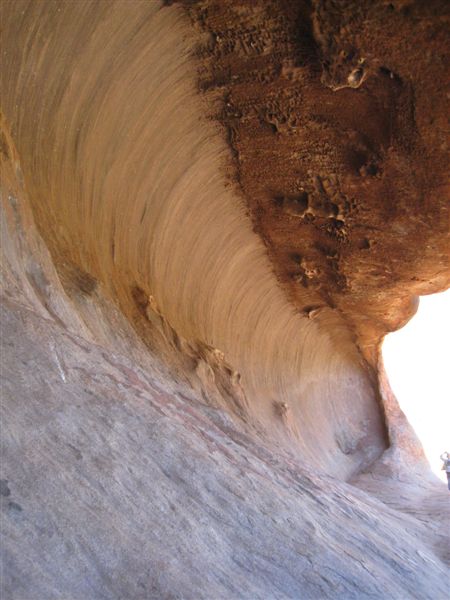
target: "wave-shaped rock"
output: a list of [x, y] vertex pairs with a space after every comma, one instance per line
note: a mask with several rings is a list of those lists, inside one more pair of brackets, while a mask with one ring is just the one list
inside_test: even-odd
[[[448, 207], [443, 191], [445, 149], [440, 127], [444, 112], [439, 92], [444, 63], [441, 57], [448, 12], [444, 3], [343, 3], [337, 16], [333, 2], [304, 3], [217, 1], [163, 3], [134, 0], [126, 2], [16, 2], [2, 5], [2, 241], [3, 441], [2, 458], [3, 593], [12, 598], [191, 598], [444, 597], [447, 553], [442, 528], [447, 514], [445, 489], [429, 474], [420, 446], [391, 393], [378, 351], [384, 334], [405, 322], [416, 309], [416, 295], [444, 289], [450, 281]], [[393, 28], [412, 52], [404, 61], [389, 39]], [[341, 78], [349, 67], [364, 70], [356, 86]], [[340, 51], [349, 45], [357, 49], [348, 61]]]

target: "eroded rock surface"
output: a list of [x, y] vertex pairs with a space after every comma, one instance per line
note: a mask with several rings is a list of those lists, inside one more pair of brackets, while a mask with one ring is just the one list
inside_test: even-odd
[[255, 1], [250, 3], [218, 0], [205, 2], [187, 2], [194, 23], [206, 33], [199, 47], [201, 89], [222, 99], [217, 115], [225, 125], [239, 180], [255, 225], [267, 247], [278, 275], [300, 312], [345, 319], [357, 334], [360, 348], [371, 362], [376, 363], [376, 351], [381, 336], [405, 323], [417, 309], [416, 296], [438, 290], [447, 285], [450, 269], [449, 251], [448, 112], [449, 59], [448, 55], [450, 12], [447, 1], [397, 3], [344, 0], [314, 0], [310, 2]]
[[446, 143], [443, 132], [448, 7], [443, 2], [252, 2], [203, 0], [199, 2], [114, 1], [58, 2], [19, 1], [2, 5], [1, 99], [2, 327], [2, 595], [17, 600], [53, 598], [366, 598], [445, 597], [449, 552], [445, 526], [449, 516], [447, 490], [430, 475], [419, 444], [391, 392], [378, 352], [382, 335], [411, 317], [416, 295], [445, 287], [449, 281], [448, 198], [445, 194]]

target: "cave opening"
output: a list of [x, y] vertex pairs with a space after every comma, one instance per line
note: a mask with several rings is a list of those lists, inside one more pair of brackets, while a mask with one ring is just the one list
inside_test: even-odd
[[440, 453], [450, 450], [450, 434], [448, 426], [450, 419], [450, 383], [449, 370], [450, 342], [450, 289], [442, 293], [421, 297], [417, 314], [402, 329], [386, 336], [383, 346], [383, 357], [387, 373], [393, 390], [403, 411], [414, 429], [422, 444], [432, 471], [446, 482], [445, 474], [441, 469]]

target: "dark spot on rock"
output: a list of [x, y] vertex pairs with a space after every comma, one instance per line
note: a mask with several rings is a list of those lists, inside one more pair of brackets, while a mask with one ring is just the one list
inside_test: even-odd
[[337, 229], [340, 229], [344, 227], [345, 223], [343, 220], [337, 219], [331, 219], [331, 225]]
[[327, 260], [333, 260], [337, 258], [338, 254], [338, 253], [337, 249], [332, 247], [332, 246], [325, 244], [321, 242], [316, 242], [315, 241], [314, 246], [319, 252], [325, 256]]
[[8, 503], [8, 507], [10, 511], [15, 512], [22, 512], [23, 510], [21, 506], [17, 503], [13, 501], [11, 501]]
[[365, 167], [369, 161], [369, 157], [366, 152], [359, 150], [351, 150], [348, 155], [349, 164], [350, 168], [353, 168], [357, 173], [361, 173], [361, 169]]
[[77, 460], [82, 460], [83, 456], [80, 450], [74, 446], [70, 444], [68, 444], [69, 447], [73, 452]]
[[8, 159], [10, 155], [9, 154], [8, 145], [6, 139], [2, 131], [0, 134], [0, 154], [4, 156], [5, 159]]
[[274, 134], [278, 133], [278, 129], [276, 125], [277, 124], [269, 123], [265, 123], [265, 124], [270, 131]]
[[380, 173], [380, 169], [378, 165], [373, 161], [368, 161], [367, 163], [362, 166], [359, 170], [360, 175], [364, 177], [365, 176], [369, 176], [373, 177], [379, 174]]
[[329, 212], [336, 216], [339, 214], [339, 208], [336, 204], [331, 202], [329, 205]]
[[358, 247], [360, 250], [370, 249], [371, 245], [370, 240], [366, 238], [365, 238], [359, 242]]
[[149, 297], [142, 288], [136, 285], [132, 288], [131, 293], [134, 301], [140, 313], [146, 316], [146, 310], [148, 306], [149, 302]]
[[308, 313], [309, 313], [317, 307], [313, 305], [309, 305], [304, 307], [303, 312]]
[[97, 280], [91, 275], [73, 263], [65, 263], [61, 268], [61, 279], [64, 286], [72, 292], [78, 293], [80, 292], [85, 295], [91, 295], [95, 290], [97, 286]]
[[383, 66], [379, 68], [379, 73], [384, 77], [388, 78], [394, 82], [398, 84], [402, 84], [402, 80], [400, 76], [392, 71], [392, 70], [386, 67]]
[[74, 277], [74, 283], [84, 294], [89, 295], [93, 293], [97, 285], [97, 280], [88, 273], [81, 270], [77, 270]]
[[0, 479], [0, 495], [5, 497], [10, 496], [11, 492], [8, 485], [8, 480], [4, 479]]
[[39, 294], [44, 293], [45, 294], [50, 284], [42, 268], [39, 264], [33, 262], [30, 266], [27, 272], [28, 279], [35, 290]]
[[353, 48], [349, 49], [345, 49], [341, 50], [341, 56], [346, 62], [350, 62], [355, 57], [356, 53], [355, 49]]
[[282, 207], [284, 198], [283, 196], [278, 195], [273, 198], [273, 199], [276, 206], [281, 207]]
[[345, 276], [341, 273], [337, 271], [332, 271], [330, 274], [330, 280], [333, 282], [337, 289], [342, 290], [340, 291], [347, 289], [347, 280]]

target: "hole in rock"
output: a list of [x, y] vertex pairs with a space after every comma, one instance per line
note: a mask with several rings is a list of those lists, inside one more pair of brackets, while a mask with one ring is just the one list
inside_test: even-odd
[[417, 313], [409, 323], [400, 330], [387, 336], [383, 345], [383, 358], [391, 386], [403, 411], [414, 429], [422, 444], [432, 470], [445, 482], [447, 478], [441, 468], [440, 454], [445, 451], [450, 451], [450, 375], [450, 289], [443, 293], [421, 297]]

